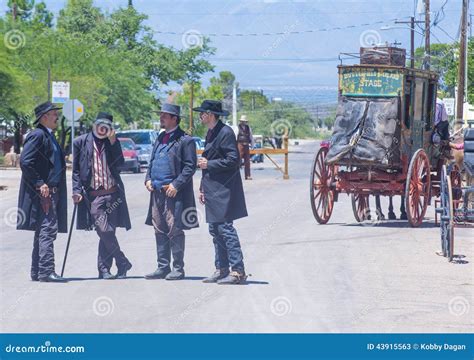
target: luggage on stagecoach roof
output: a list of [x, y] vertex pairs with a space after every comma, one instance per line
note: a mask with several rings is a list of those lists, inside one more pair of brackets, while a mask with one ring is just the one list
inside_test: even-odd
[[382, 46], [378, 47], [377, 46], [373, 47], [360, 47], [360, 64], [373, 65], [382, 65], [399, 66], [404, 67], [406, 62], [406, 50], [402, 48], [393, 47], [387, 46]]

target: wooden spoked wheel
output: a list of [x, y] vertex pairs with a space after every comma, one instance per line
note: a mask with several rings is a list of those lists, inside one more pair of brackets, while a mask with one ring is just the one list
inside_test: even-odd
[[[462, 197], [462, 176], [461, 171], [458, 165], [454, 163], [448, 166], [447, 173], [449, 174], [452, 190], [452, 194], [453, 200], [460, 200]], [[454, 208], [458, 208], [457, 204], [453, 204]]]
[[443, 255], [451, 261], [453, 257], [454, 237], [453, 220], [454, 222], [453, 196], [451, 180], [451, 176], [448, 176], [446, 166], [443, 165], [441, 177], [440, 200], [441, 211], [440, 216], [440, 222], [441, 244]]
[[334, 179], [334, 167], [330, 165], [326, 164], [325, 160], [327, 155], [328, 149], [325, 147], [321, 147], [314, 159], [310, 179], [310, 198], [313, 214], [318, 223], [322, 224], [326, 224], [329, 220], [333, 210], [335, 193], [331, 183]]
[[370, 214], [369, 199], [369, 195], [357, 194], [352, 194], [351, 197], [352, 207], [354, 215], [355, 218], [357, 222], [362, 222], [366, 220], [370, 220], [371, 218]]
[[406, 183], [405, 194], [406, 209], [409, 223], [413, 227], [418, 227], [422, 222], [427, 209], [428, 204], [430, 200], [431, 173], [429, 160], [424, 149], [420, 149], [415, 152], [412, 158], [409, 165]]

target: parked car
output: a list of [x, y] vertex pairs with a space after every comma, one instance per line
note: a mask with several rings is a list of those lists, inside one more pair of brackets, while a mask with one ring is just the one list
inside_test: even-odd
[[[253, 149], [260, 149], [264, 147], [263, 135], [255, 135], [253, 136], [254, 140], [254, 145]], [[252, 163], [260, 163], [264, 162], [264, 155], [262, 154], [255, 154], [251, 156], [251, 159]]]
[[129, 138], [118, 138], [121, 145], [124, 158], [124, 162], [120, 169], [122, 171], [132, 171], [135, 173], [141, 173], [141, 168], [138, 156], [137, 146], [133, 140]]
[[158, 133], [154, 130], [126, 130], [117, 132], [117, 137], [126, 138], [130, 138], [136, 145], [136, 149], [138, 153], [138, 159], [142, 167], [143, 166], [148, 167], [149, 165], [151, 154], [155, 141], [158, 137]]

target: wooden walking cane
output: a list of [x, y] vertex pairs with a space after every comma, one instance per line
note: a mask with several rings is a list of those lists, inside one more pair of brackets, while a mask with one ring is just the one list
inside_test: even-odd
[[77, 204], [74, 204], [73, 215], [72, 213], [72, 218], [69, 231], [67, 244], [66, 248], [65, 253], [63, 264], [62, 266], [61, 277], [63, 277], [68, 253], [70, 243], [72, 234], [73, 227], [75, 220], [77, 208]]

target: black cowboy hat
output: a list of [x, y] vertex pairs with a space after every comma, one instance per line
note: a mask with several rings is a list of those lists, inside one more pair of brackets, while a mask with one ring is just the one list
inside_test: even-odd
[[62, 109], [59, 107], [53, 104], [49, 101], [46, 102], [39, 105], [34, 109], [35, 115], [36, 120], [35, 118], [34, 124], [38, 123], [42, 116], [49, 112], [49, 111]]
[[228, 116], [229, 112], [225, 110], [222, 109], [222, 102], [214, 100], [204, 100], [201, 105], [200, 107], [193, 108], [193, 111], [200, 112], [206, 112], [211, 113], [222, 116]]
[[106, 112], [99, 112], [97, 116], [96, 117], [95, 122], [106, 122], [112, 124], [113, 122], [113, 116], [110, 114]]

